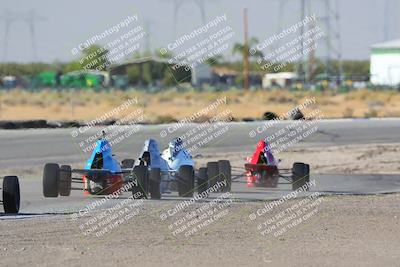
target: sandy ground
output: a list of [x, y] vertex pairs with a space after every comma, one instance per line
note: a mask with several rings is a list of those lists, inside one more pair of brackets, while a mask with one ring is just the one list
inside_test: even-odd
[[[92, 234], [85, 236], [78, 226], [85, 221], [98, 215], [100, 211], [95, 212], [74, 221], [71, 215], [62, 215], [0, 221], [0, 257], [2, 266], [80, 266], [84, 265], [99, 266], [117, 265], [122, 266], [300, 266], [399, 266], [400, 258], [400, 205], [400, 195], [381, 195], [379, 196], [357, 196], [325, 197], [313, 199], [314, 203], [318, 202], [310, 217], [280, 235], [270, 234], [262, 235], [257, 226], [269, 218], [274, 218], [285, 209], [301, 203], [299, 199], [286, 202], [254, 220], [249, 220], [249, 215], [264, 207], [267, 203], [230, 203], [223, 207], [227, 213], [190, 236], [173, 233], [168, 226], [177, 222], [177, 215], [161, 222], [160, 215], [180, 202], [157, 202], [147, 201], [143, 203], [138, 214], [98, 238]], [[185, 208], [180, 215], [198, 211], [205, 203], [198, 203]]]
[[5, 92], [0, 92], [0, 119], [7, 120], [39, 119], [58, 120], [90, 120], [103, 116], [119, 106], [129, 99], [137, 99], [138, 103], [113, 115], [113, 119], [122, 118], [135, 111], [140, 107], [145, 115], [145, 121], [160, 123], [168, 122], [172, 119], [181, 119], [189, 117], [207, 107], [218, 99], [223, 100], [223, 104], [219, 104], [217, 109], [212, 109], [197, 121], [204, 121], [228, 109], [236, 120], [247, 118], [260, 119], [265, 111], [273, 112], [280, 116], [298, 105], [302, 104], [308, 99], [315, 99], [315, 103], [308, 107], [307, 112], [318, 110], [327, 118], [376, 117], [400, 117], [400, 95], [395, 91], [384, 91], [356, 90], [346, 94], [341, 94], [331, 91], [323, 93], [319, 92], [303, 91], [292, 92], [282, 89], [269, 91], [264, 90], [252, 91], [244, 93], [241, 89], [222, 92], [178, 92], [169, 90], [154, 94], [136, 91], [120, 91], [100, 92], [96, 93], [90, 90], [56, 92], [52, 91], [30, 92], [18, 90], [13, 90]]
[[[368, 196], [329, 196], [290, 200], [268, 211], [264, 208], [272, 202], [229, 202], [229, 198], [211, 207], [209, 202], [198, 203], [185, 207], [175, 214], [164, 219], [160, 218], [183, 203], [178, 201], [156, 201], [132, 202], [111, 211], [100, 208], [81, 216], [75, 214], [61, 215], [37, 215], [14, 218], [0, 218], [0, 261], [2, 266], [80, 266], [84, 265], [107, 266], [114, 264], [121, 266], [261, 266], [400, 266], [400, 194]], [[368, 144], [353, 146], [337, 146], [322, 148], [296, 148], [278, 155], [282, 160], [281, 167], [288, 167], [294, 161], [302, 161], [310, 163], [313, 173], [400, 173], [399, 147], [395, 144]], [[223, 154], [231, 160], [233, 165], [241, 166], [247, 153]], [[202, 154], [197, 159], [199, 165], [222, 156], [216, 154]], [[28, 172], [31, 177], [40, 178], [42, 169], [38, 167], [18, 171], [23, 173]], [[88, 229], [93, 232], [84, 235]], [[118, 218], [112, 216], [123, 213]], [[113, 223], [122, 218], [117, 225]], [[251, 215], [256, 215], [253, 221]], [[122, 202], [114, 200], [116, 204]]]
[[[400, 173], [400, 146], [397, 144], [366, 144], [362, 145], [359, 144], [355, 145], [334, 146], [324, 147], [293, 148], [275, 155], [276, 159], [281, 159], [280, 166], [286, 168], [290, 168], [292, 163], [298, 161], [310, 164], [312, 173], [317, 174], [395, 174]], [[208, 161], [224, 157], [230, 159], [233, 165], [238, 166], [243, 166], [244, 159], [249, 155], [248, 150], [242, 153], [203, 155], [205, 157], [197, 159], [199, 163], [202, 164]]]

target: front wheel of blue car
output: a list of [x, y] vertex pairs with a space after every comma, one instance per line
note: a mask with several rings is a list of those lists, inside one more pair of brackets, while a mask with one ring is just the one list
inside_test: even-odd
[[153, 168], [155, 169], [151, 169], [149, 173], [149, 191], [151, 199], [161, 199], [160, 187], [161, 179], [161, 170], [158, 168]]
[[59, 178], [59, 184], [58, 189], [60, 197], [61, 196], [69, 196], [71, 191], [71, 185], [72, 181], [71, 174], [71, 166], [67, 165], [61, 165], [60, 169], [58, 170], [60, 171]]
[[148, 194], [148, 170], [146, 166], [140, 165], [139, 166], [135, 166], [133, 169], [132, 176], [133, 181], [132, 188], [132, 194], [134, 199], [138, 199], [147, 198]]

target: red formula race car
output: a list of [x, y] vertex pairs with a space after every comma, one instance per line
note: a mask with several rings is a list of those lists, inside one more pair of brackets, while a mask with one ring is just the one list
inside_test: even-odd
[[245, 174], [248, 186], [250, 187], [257, 186], [271, 188], [276, 188], [278, 184], [279, 178], [283, 178], [286, 182], [291, 184], [293, 191], [308, 183], [310, 179], [310, 165], [299, 162], [294, 162], [292, 169], [279, 169], [275, 158], [268, 143], [264, 140], [260, 140], [257, 145], [256, 149], [252, 156], [247, 158], [247, 163], [245, 165]]

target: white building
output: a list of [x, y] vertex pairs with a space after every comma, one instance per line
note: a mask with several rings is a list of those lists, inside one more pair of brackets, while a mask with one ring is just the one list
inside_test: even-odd
[[277, 87], [284, 88], [290, 87], [296, 80], [298, 76], [297, 75], [296, 73], [290, 72], [281, 72], [277, 73], [269, 73], [265, 74], [262, 80], [262, 87], [265, 88]]
[[192, 73], [191, 78], [191, 82], [193, 86], [200, 86], [205, 83], [206, 83], [210, 84], [212, 80], [212, 71], [211, 67], [207, 64], [202, 63], [195, 66], [191, 69]]
[[391, 41], [374, 45], [372, 47], [370, 63], [371, 83], [378, 85], [396, 86], [400, 84], [400, 39]]

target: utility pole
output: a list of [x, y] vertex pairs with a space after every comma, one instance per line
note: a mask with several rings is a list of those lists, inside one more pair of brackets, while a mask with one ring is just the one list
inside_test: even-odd
[[337, 45], [337, 49], [336, 54], [338, 62], [338, 69], [339, 83], [340, 87], [342, 85], [345, 78], [344, 75], [343, 65], [342, 58], [342, 49], [341, 36], [340, 17], [340, 11], [339, 0], [336, 0], [335, 3], [336, 8], [335, 17], [335, 22], [337, 27], [337, 31], [335, 35], [335, 37]]
[[331, 75], [331, 29], [331, 17], [330, 2], [329, 0], [325, 0], [325, 4], [326, 18], [326, 29], [327, 33], [326, 42], [326, 50], [327, 48], [326, 55], [326, 60], [325, 67], [326, 77], [329, 79]]
[[247, 12], [247, 8], [244, 8], [243, 12], [244, 32], [244, 42], [243, 61], [244, 66], [243, 70], [244, 86], [244, 90], [247, 91], [249, 90], [249, 54], [248, 35], [248, 23]]
[[[300, 29], [300, 34], [301, 52], [301, 56], [297, 71], [298, 73], [298, 75], [303, 83], [304, 83], [306, 79], [305, 80], [304, 61], [305, 63], [304, 56], [304, 42], [303, 38], [305, 31], [305, 26], [303, 23]], [[305, 17], [305, 0], [301, 0], [301, 4], [300, 21], [303, 21]]]
[[[309, 53], [307, 66], [306, 71], [305, 80], [308, 85], [314, 80], [315, 72], [315, 49], [311, 49]], [[310, 38], [312, 42], [310, 47], [315, 47], [316, 44], [315, 39], [315, 33], [314, 33], [312, 34], [311, 34]], [[314, 29], [316, 26], [315, 22], [313, 22], [311, 27]]]

